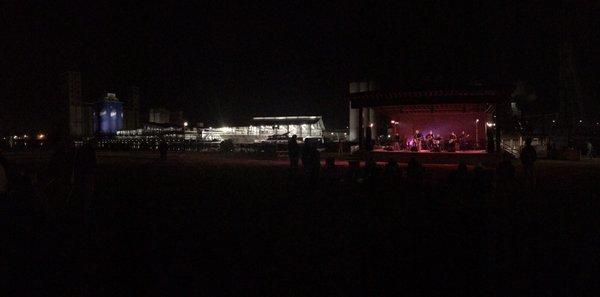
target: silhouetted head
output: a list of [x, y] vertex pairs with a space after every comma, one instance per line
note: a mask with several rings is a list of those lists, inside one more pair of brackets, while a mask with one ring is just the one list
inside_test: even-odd
[[468, 171], [466, 162], [463, 160], [461, 160], [458, 165], [457, 171], [461, 173], [467, 173]]
[[97, 147], [97, 140], [94, 138], [92, 138], [87, 141], [86, 145], [91, 148], [94, 149]]
[[527, 146], [530, 146], [532, 142], [532, 138], [526, 138], [525, 142]]
[[297, 139], [297, 135], [293, 134], [295, 135], [292, 135], [291, 139], [292, 137], [292, 140], [296, 141], [295, 140]]

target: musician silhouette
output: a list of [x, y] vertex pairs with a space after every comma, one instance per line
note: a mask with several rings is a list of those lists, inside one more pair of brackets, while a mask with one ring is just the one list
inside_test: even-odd
[[447, 151], [451, 152], [455, 152], [458, 144], [457, 141], [457, 136], [454, 131], [452, 131], [448, 141], [448, 144]]
[[430, 150], [434, 149], [433, 148], [434, 133], [430, 130], [428, 134], [427, 134], [425, 138], [426, 140], [426, 148]]
[[414, 140], [413, 149], [416, 148], [416, 151], [420, 151], [422, 148], [422, 143], [423, 136], [420, 132], [419, 130], [415, 130]]
[[463, 130], [459, 138], [459, 150], [466, 150], [467, 148], [467, 138], [470, 136]]

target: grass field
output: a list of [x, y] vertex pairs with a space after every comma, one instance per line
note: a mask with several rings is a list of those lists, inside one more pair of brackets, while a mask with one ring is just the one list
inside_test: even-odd
[[[172, 296], [191, 291], [212, 296], [266, 295], [283, 296], [323, 295], [378, 296], [390, 294], [446, 296], [450, 294], [507, 295], [587, 295], [595, 284], [593, 276], [600, 265], [600, 236], [597, 216], [600, 163], [591, 160], [579, 162], [541, 161], [537, 164], [537, 179], [535, 187], [524, 182], [518, 166], [516, 180], [500, 182], [493, 178], [493, 169], [487, 169], [483, 180], [473, 176], [457, 181], [449, 177], [455, 165], [425, 166], [422, 184], [409, 179], [405, 173], [387, 178], [380, 172], [375, 179], [351, 178], [343, 162], [332, 172], [323, 171], [316, 182], [302, 173], [291, 175], [284, 159], [255, 160], [246, 157], [211, 154], [170, 155], [167, 161], [158, 161], [156, 154], [100, 153], [93, 210], [86, 219], [36, 217], [30, 220], [5, 213], [10, 231], [8, 265], [2, 265], [10, 272], [9, 283], [16, 284], [25, 281], [15, 292], [25, 288], [32, 293], [95, 296]], [[44, 167], [46, 157], [21, 155], [8, 158], [25, 172], [35, 172]]]

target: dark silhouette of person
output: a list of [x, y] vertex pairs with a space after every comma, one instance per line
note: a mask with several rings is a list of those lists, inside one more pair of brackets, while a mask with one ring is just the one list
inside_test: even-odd
[[[479, 163], [474, 167], [472, 175], [472, 179], [471, 181], [472, 183], [471, 188], [473, 192], [472, 194], [475, 195], [476, 198], [482, 198], [482, 196], [488, 188], [489, 188], [487, 183], [488, 181], [486, 177], [486, 174], [481, 163]], [[482, 200], [481, 199], [477, 199], [476, 202], [481, 202]]]
[[400, 180], [399, 178], [401, 174], [401, 170], [397, 162], [394, 158], [390, 158], [387, 162], [383, 169], [383, 181], [388, 184], [390, 189], [396, 189]]
[[537, 159], [537, 153], [535, 149], [531, 144], [532, 140], [531, 138], [526, 138], [525, 145], [521, 152], [520, 158], [523, 166], [525, 177], [529, 182], [533, 181], [534, 175], [534, 165]]
[[552, 159], [556, 158], [556, 150], [555, 143], [552, 141], [548, 141], [546, 145], [547, 155], [548, 158]]
[[369, 126], [366, 130], [365, 143], [365, 149], [368, 151], [372, 151], [373, 149], [373, 143], [371, 129]]
[[315, 144], [310, 142], [307, 143], [305, 142], [302, 148], [302, 162], [305, 172], [309, 176], [311, 181], [315, 181], [318, 177], [319, 172], [320, 168], [320, 155]]
[[10, 171], [8, 162], [4, 157], [2, 153], [2, 150], [0, 148], [0, 199], [4, 199], [7, 194], [9, 190], [10, 184]]
[[391, 158], [390, 158], [387, 163], [384, 170], [385, 175], [389, 177], [394, 177], [398, 176], [399, 172], [400, 172], [400, 168], [398, 164], [395, 159]]
[[458, 140], [457, 136], [454, 131], [452, 131], [447, 144], [447, 148], [446, 148], [448, 152], [455, 152], [457, 147], [458, 147]]
[[407, 167], [407, 176], [408, 180], [413, 188], [409, 190], [418, 190], [418, 189], [421, 185], [423, 176], [422, 175], [422, 166], [414, 157], [409, 160]]
[[463, 179], [466, 179], [468, 174], [468, 168], [466, 162], [463, 160], [461, 160], [458, 165], [457, 170], [457, 176]]
[[290, 162], [290, 167], [293, 172], [296, 172], [298, 168], [299, 156], [300, 150], [299, 152], [299, 147], [297, 141], [297, 137], [296, 135], [292, 135], [288, 142], [288, 154]]
[[486, 149], [488, 153], [493, 153], [495, 152], [495, 148], [494, 135], [493, 129], [487, 129], [486, 134], [487, 144]]
[[167, 143], [165, 140], [161, 140], [159, 144], [159, 147], [160, 159], [163, 160], [163, 161], [167, 159], [168, 144]]
[[66, 209], [72, 188], [73, 170], [73, 152], [74, 148], [72, 142], [69, 140], [63, 140], [58, 142], [57, 146], [50, 160], [44, 179], [46, 180], [45, 184], [46, 184], [44, 191], [47, 197], [47, 203], [50, 211], [57, 214]]
[[373, 158], [374, 157], [370, 157], [366, 160], [365, 165], [365, 178], [369, 180], [373, 180], [376, 179], [377, 175], [377, 164]]
[[462, 151], [467, 150], [467, 144], [468, 144], [467, 140], [468, 136], [465, 131], [462, 131], [459, 137], [459, 150]]
[[310, 159], [312, 163], [310, 175], [311, 176], [311, 180], [316, 181], [318, 178], [320, 171], [321, 167], [320, 158], [320, 154], [317, 148], [316, 144], [311, 144], [310, 147], [311, 158]]
[[497, 172], [498, 176], [501, 181], [507, 181], [513, 179], [514, 179], [515, 173], [515, 169], [511, 161], [511, 155], [508, 153], [504, 153], [500, 162], [498, 165]]
[[97, 166], [97, 162], [95, 146], [95, 140], [90, 140], [77, 150], [74, 160], [73, 169], [73, 181], [74, 191], [73, 206], [78, 210], [82, 209], [85, 211], [89, 211], [92, 201], [95, 184], [95, 173]]
[[394, 137], [394, 141], [393, 148], [394, 151], [399, 151], [401, 148], [401, 144], [400, 146], [401, 139], [399, 134], [397, 132]]

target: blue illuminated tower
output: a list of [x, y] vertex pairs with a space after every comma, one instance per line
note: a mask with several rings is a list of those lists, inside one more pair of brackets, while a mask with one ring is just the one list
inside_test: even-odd
[[114, 135], [119, 130], [123, 129], [123, 104], [119, 101], [114, 93], [107, 93], [105, 97], [100, 101], [94, 103], [92, 113], [94, 134], [99, 135]]

